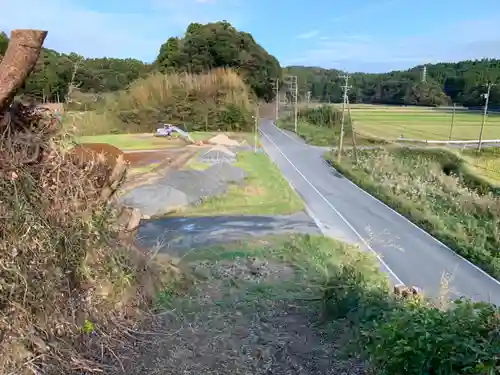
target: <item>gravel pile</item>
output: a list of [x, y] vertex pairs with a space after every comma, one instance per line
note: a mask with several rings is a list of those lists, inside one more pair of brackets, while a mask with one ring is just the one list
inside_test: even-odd
[[228, 148], [224, 146], [216, 146], [205, 152], [200, 154], [198, 158], [200, 162], [209, 164], [226, 163], [232, 163], [236, 162], [236, 153], [232, 151]]
[[160, 183], [171, 186], [185, 193], [188, 200], [188, 204], [198, 203], [203, 198], [219, 195], [224, 193], [227, 188], [227, 184], [223, 181], [205, 171], [189, 170], [185, 170], [183, 171], [175, 171], [168, 176], [162, 179]]
[[218, 163], [203, 171], [191, 170], [173, 171], [166, 176], [158, 180], [151, 184], [140, 186], [130, 191], [122, 197], [121, 203], [129, 207], [140, 209], [143, 215], [150, 216], [157, 216], [177, 210], [188, 205], [196, 204], [206, 198], [217, 196], [226, 192], [229, 183], [238, 183], [243, 181], [247, 175], [245, 171], [228, 163]]
[[187, 194], [171, 186], [157, 183], [153, 184], [143, 185], [132, 190], [122, 197], [121, 203], [126, 206], [140, 209], [142, 214], [148, 216], [157, 216], [176, 210], [189, 204]]
[[205, 170], [205, 172], [211, 176], [213, 176], [219, 180], [225, 183], [238, 183], [243, 181], [247, 177], [247, 173], [242, 169], [233, 165], [229, 164], [224, 164], [218, 163], [220, 164], [216, 164]]

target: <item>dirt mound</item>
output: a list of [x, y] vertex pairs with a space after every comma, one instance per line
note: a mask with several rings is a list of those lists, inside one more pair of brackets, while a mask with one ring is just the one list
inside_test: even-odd
[[215, 136], [208, 140], [208, 143], [217, 145], [230, 146], [239, 146], [239, 142], [235, 140], [230, 139], [227, 135], [223, 134], [218, 134], [220, 135]]
[[113, 167], [115, 166], [118, 158], [124, 154], [120, 149], [116, 147], [109, 144], [103, 143], [85, 143], [75, 146], [69, 153], [77, 160], [84, 162], [89, 162], [94, 160], [99, 157], [97, 155], [102, 155], [108, 164]]

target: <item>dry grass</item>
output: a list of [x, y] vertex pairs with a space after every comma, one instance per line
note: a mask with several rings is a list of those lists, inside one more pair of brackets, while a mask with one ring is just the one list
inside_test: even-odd
[[113, 95], [106, 96], [101, 108], [94, 111], [69, 113], [66, 117], [67, 127], [76, 128], [78, 135], [88, 135], [137, 132], [150, 132], [155, 130], [159, 123], [169, 123], [180, 125], [183, 129], [185, 124], [189, 131], [250, 131], [253, 125], [252, 116], [254, 107], [250, 100], [251, 95], [249, 90], [237, 73], [224, 69], [217, 69], [205, 74], [193, 75], [184, 73], [163, 75], [158, 73], [140, 79], [132, 83], [129, 89]]
[[[101, 372], [104, 368], [109, 372], [121, 362], [114, 351], [123, 344], [123, 337], [141, 315], [140, 308], [146, 306], [163, 274], [163, 268], [159, 267], [142, 252], [118, 240], [114, 214], [104, 191], [115, 171], [102, 156], [92, 160], [79, 160], [64, 151], [64, 139], [53, 136], [57, 131], [57, 122], [51, 115], [35, 116], [23, 109], [19, 114], [14, 106], [12, 120], [0, 141], [0, 296], [0, 374], [64, 374]], [[118, 159], [115, 165], [122, 166], [124, 160]]]

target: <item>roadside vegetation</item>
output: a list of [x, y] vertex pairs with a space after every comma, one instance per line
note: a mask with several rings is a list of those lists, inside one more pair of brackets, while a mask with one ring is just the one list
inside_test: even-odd
[[500, 259], [498, 251], [500, 244], [500, 235], [499, 230], [500, 214], [499, 187], [491, 184], [488, 180], [478, 175], [460, 155], [446, 149], [420, 149], [391, 148], [385, 149], [358, 151], [359, 162], [355, 164], [349, 151], [339, 165], [333, 155], [329, 157], [336, 168], [361, 187], [382, 200], [439, 239], [463, 256], [495, 277], [500, 279]]
[[[304, 139], [308, 144], [327, 147], [338, 147], [340, 136], [342, 111], [331, 105], [319, 105], [321, 106], [302, 107], [298, 113], [297, 135]], [[351, 120], [346, 110], [344, 124], [344, 145], [348, 147], [353, 145]], [[288, 114], [279, 119], [277, 124], [280, 128], [291, 131], [295, 131], [294, 119], [293, 115]], [[356, 145], [371, 145], [383, 142], [374, 138], [370, 138], [356, 133]]]

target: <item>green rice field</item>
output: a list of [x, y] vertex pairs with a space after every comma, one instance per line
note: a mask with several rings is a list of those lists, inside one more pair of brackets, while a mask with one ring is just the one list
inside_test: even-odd
[[[452, 108], [439, 108], [392, 106], [364, 105], [352, 104], [350, 108], [356, 130], [360, 133], [390, 140], [401, 138], [407, 138], [425, 140], [475, 140], [479, 139], [482, 117], [482, 112], [470, 112], [460, 108], [456, 110], [452, 126]], [[492, 139], [500, 139], [500, 114], [489, 114], [483, 131], [483, 140]]]

